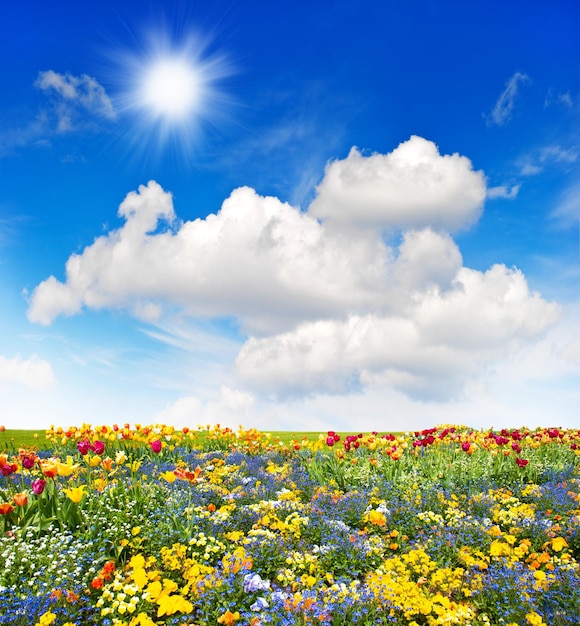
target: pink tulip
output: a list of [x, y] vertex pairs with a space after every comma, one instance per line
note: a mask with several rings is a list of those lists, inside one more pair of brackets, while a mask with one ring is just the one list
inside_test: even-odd
[[77, 443], [77, 448], [81, 455], [86, 455], [92, 447], [89, 441], [85, 439], [86, 440], [82, 440]]
[[98, 440], [94, 442], [93, 447], [94, 452], [98, 455], [102, 455], [104, 451], [105, 446], [104, 442]]
[[35, 495], [40, 495], [42, 494], [44, 490], [46, 485], [46, 481], [41, 478], [32, 481], [31, 485], [32, 491], [33, 491]]
[[159, 440], [155, 440], [151, 442], [151, 448], [153, 452], [157, 454], [161, 451], [162, 447], [162, 442]]

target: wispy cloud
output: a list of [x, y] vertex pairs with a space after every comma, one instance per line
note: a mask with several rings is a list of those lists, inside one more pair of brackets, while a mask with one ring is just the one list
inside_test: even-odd
[[48, 146], [52, 137], [66, 133], [93, 130], [98, 127], [96, 120], [114, 121], [117, 116], [113, 105], [104, 88], [96, 79], [85, 74], [76, 76], [69, 73], [63, 74], [50, 70], [39, 72], [39, 74], [33, 85], [47, 96], [48, 102], [36, 114], [34, 118], [20, 125], [9, 126], [5, 124], [0, 132], [0, 157], [9, 154], [15, 150], [27, 146]]
[[486, 196], [489, 199], [503, 198], [506, 199], [515, 199], [519, 191], [521, 184], [511, 185], [513, 186], [504, 185], [488, 188]]
[[562, 194], [556, 207], [551, 213], [551, 217], [555, 220], [558, 225], [566, 228], [571, 226], [575, 227], [580, 224], [580, 183], [576, 183], [568, 187]]
[[579, 154], [577, 149], [573, 147], [565, 148], [559, 145], [549, 145], [525, 155], [518, 160], [517, 164], [520, 169], [521, 176], [533, 176], [542, 172], [546, 166], [553, 165], [558, 165], [566, 167], [577, 162], [579, 158]]
[[488, 125], [495, 125], [502, 126], [508, 123], [511, 119], [520, 86], [532, 82], [528, 75], [517, 71], [508, 81], [503, 91], [497, 100], [490, 114], [487, 118]]
[[[364, 105], [357, 97], [340, 93], [330, 85], [320, 81], [312, 81], [297, 90], [290, 90], [281, 82], [277, 84], [255, 104], [255, 110], [247, 114], [251, 135], [244, 134], [243, 139], [230, 146], [227, 151], [221, 151], [213, 165], [223, 171], [231, 170], [241, 180], [259, 190], [270, 189], [279, 197], [294, 205], [307, 206], [314, 197], [316, 184], [320, 181], [324, 167], [331, 157], [345, 149], [344, 142], [350, 120], [363, 109]], [[327, 97], [332, 90], [333, 98]], [[256, 120], [250, 119], [253, 114]]]
[[570, 90], [563, 92], [556, 93], [554, 89], [550, 89], [547, 94], [544, 103], [544, 108], [554, 105], [558, 105], [562, 106], [566, 108], [572, 108], [574, 104], [574, 100], [571, 94]]
[[55, 98], [55, 108], [57, 115], [57, 132], [66, 132], [74, 129], [78, 124], [78, 120], [86, 113], [111, 120], [116, 118], [114, 107], [105, 90], [94, 78], [87, 75], [75, 76], [69, 73], [61, 74], [52, 70], [48, 70], [39, 73], [35, 86]]

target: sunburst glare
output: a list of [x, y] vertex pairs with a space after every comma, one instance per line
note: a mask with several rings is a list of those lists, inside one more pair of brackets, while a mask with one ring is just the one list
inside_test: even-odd
[[123, 138], [128, 140], [132, 153], [144, 156], [166, 156], [168, 150], [183, 158], [191, 157], [199, 143], [212, 131], [219, 130], [222, 125], [230, 119], [233, 100], [223, 88], [223, 80], [235, 73], [233, 65], [225, 54], [208, 50], [210, 41], [192, 33], [180, 38], [171, 36], [166, 30], [149, 30], [132, 50], [125, 49], [114, 54], [115, 69], [110, 81], [116, 85], [115, 104], [124, 119]]

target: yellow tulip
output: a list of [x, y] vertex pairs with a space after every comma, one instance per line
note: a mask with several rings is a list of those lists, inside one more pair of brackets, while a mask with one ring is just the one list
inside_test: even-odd
[[85, 494], [85, 486], [83, 485], [79, 487], [75, 487], [63, 490], [64, 492], [71, 501], [78, 504], [82, 499]]
[[67, 456], [67, 460], [66, 463], [60, 462], [62, 461], [57, 461], [57, 471], [59, 476], [64, 477], [68, 477], [73, 473], [79, 468], [79, 464], [73, 464], [73, 459], [71, 456]]
[[89, 463], [91, 468], [95, 468], [96, 467], [100, 464], [102, 460], [100, 456], [96, 455], [91, 457]]

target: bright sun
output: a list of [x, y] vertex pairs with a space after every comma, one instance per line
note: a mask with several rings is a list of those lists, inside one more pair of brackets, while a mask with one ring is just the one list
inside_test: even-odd
[[[133, 154], [140, 151], [147, 156], [166, 156], [168, 147], [185, 158], [191, 156], [201, 137], [212, 127], [216, 128], [230, 119], [232, 100], [221, 88], [222, 81], [236, 72], [225, 54], [208, 51], [209, 40], [190, 33], [185, 37], [177, 38], [162, 30], [149, 30], [136, 49], [117, 50], [113, 63], [119, 68], [114, 72], [113, 79], [118, 85], [116, 104], [125, 117], [124, 135], [128, 139]], [[150, 150], [154, 142], [156, 150]]]
[[169, 57], [156, 60], [146, 70], [143, 76], [142, 89], [142, 100], [143, 106], [148, 107], [154, 115], [172, 122], [183, 120], [195, 112], [196, 106], [201, 96], [202, 86], [198, 72], [195, 67], [186, 60], [178, 57]]

